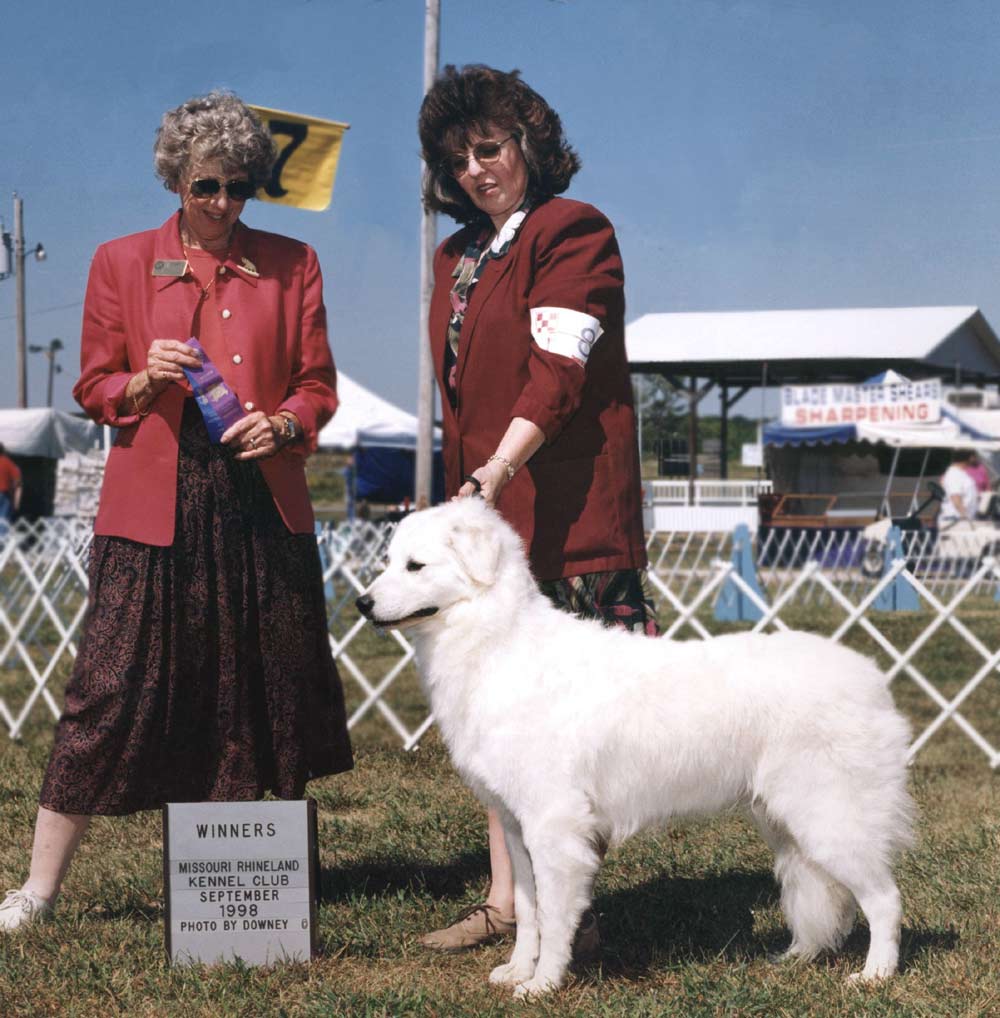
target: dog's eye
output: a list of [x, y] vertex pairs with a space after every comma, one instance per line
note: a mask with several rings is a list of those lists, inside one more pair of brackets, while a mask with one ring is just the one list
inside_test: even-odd
[[424, 568], [424, 563], [418, 562], [412, 559], [407, 562], [406, 567], [407, 571], [415, 572], [420, 570]]

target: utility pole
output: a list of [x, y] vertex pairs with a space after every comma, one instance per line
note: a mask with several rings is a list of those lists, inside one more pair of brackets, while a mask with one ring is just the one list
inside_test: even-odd
[[29, 353], [42, 353], [48, 360], [47, 400], [45, 405], [51, 409], [53, 402], [54, 374], [61, 373], [62, 367], [56, 363], [57, 353], [65, 348], [60, 338], [53, 338], [47, 347], [33, 344], [28, 347]]
[[[420, 297], [418, 381], [418, 423], [415, 468], [415, 503], [418, 507], [431, 504], [432, 490], [434, 382], [428, 326], [428, 316], [433, 285], [432, 268], [436, 239], [436, 218], [433, 212], [423, 211], [421, 223]], [[432, 87], [438, 71], [440, 36], [440, 0], [426, 0], [424, 43], [424, 95]]]
[[[15, 284], [16, 347], [17, 403], [19, 408], [27, 407], [26, 311], [25, 290], [25, 249], [23, 215], [23, 200], [15, 192], [13, 196], [14, 214], [14, 230], [13, 237], [2, 230], [0, 223], [0, 243], [2, 247], [0, 254], [0, 280], [10, 275], [11, 259]], [[47, 254], [40, 242], [33, 250], [34, 258], [40, 262], [45, 260]]]

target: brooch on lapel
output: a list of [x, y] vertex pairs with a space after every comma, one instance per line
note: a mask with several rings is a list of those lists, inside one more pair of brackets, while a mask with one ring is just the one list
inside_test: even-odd
[[254, 263], [244, 256], [241, 260], [240, 264], [237, 266], [240, 270], [248, 275], [259, 278], [259, 273]]

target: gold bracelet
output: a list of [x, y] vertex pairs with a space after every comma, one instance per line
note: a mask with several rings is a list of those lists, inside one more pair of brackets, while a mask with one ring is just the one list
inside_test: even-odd
[[[145, 411], [140, 410], [138, 398], [134, 392], [130, 398], [131, 398], [136, 415], [141, 418], [149, 415], [151, 411], [153, 401], [155, 397], [152, 391], [151, 385], [149, 384], [148, 373], [147, 374], [147, 381], [143, 389], [149, 393], [150, 397], [150, 402]], [[139, 377], [137, 375], [133, 377]]]
[[499, 453], [495, 453], [488, 458], [487, 463], [495, 461], [503, 464], [506, 469], [508, 482], [512, 480], [516, 471], [509, 459]]

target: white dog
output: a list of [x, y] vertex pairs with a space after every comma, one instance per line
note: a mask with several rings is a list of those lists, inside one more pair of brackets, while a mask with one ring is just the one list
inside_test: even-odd
[[604, 847], [676, 815], [705, 814], [740, 806], [748, 811], [776, 856], [775, 870], [792, 939], [786, 957], [809, 959], [840, 944], [853, 926], [858, 905], [871, 926], [870, 948], [860, 979], [886, 978], [897, 969], [902, 906], [891, 863], [910, 838], [913, 808], [906, 786], [907, 724], [894, 708], [884, 677], [869, 659], [817, 636], [801, 633], [727, 635], [708, 641], [673, 642], [605, 628], [558, 611], [536, 588], [517, 534], [479, 499], [468, 498], [404, 518], [390, 544], [388, 566], [357, 602], [361, 611], [379, 627], [411, 628], [422, 677], [438, 725], [459, 773], [481, 800], [499, 811], [514, 869], [517, 934], [511, 960], [492, 971], [490, 981], [513, 984], [519, 997], [555, 989], [564, 983], [576, 924], [588, 906]]

